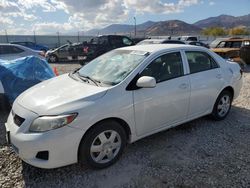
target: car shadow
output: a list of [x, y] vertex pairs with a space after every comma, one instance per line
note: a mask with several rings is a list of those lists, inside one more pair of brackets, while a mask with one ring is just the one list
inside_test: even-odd
[[[225, 120], [221, 121], [212, 120], [207, 117], [203, 117], [159, 133], [150, 136], [140, 140], [128, 146], [121, 158], [117, 163], [108, 168], [101, 170], [93, 170], [83, 165], [77, 164], [72, 165], [55, 169], [40, 169], [29, 165], [23, 162], [21, 171], [25, 186], [30, 187], [38, 185], [41, 187], [48, 185], [59, 187], [78, 187], [82, 183], [87, 182], [97, 187], [108, 180], [110, 175], [114, 180], [120, 176], [124, 176], [127, 181], [126, 183], [130, 183], [130, 180], [137, 181], [141, 181], [135, 177], [135, 172], [127, 173], [133, 165], [139, 170], [142, 177], [145, 176], [144, 172], [139, 169], [149, 170], [153, 168], [161, 170], [162, 166], [167, 165], [171, 170], [172, 175], [181, 176], [180, 172], [176, 172], [175, 168], [181, 168], [193, 174], [194, 185], [196, 185], [195, 181], [199, 182], [196, 177], [199, 177], [200, 172], [195, 170], [198, 166], [202, 166], [204, 162], [208, 159], [212, 161], [209, 168], [205, 169], [202, 176], [208, 179], [213, 178], [219, 181], [220, 177], [217, 172], [218, 168], [226, 174], [228, 169], [221, 169], [217, 161], [218, 160], [235, 159], [235, 153], [237, 153], [237, 144], [240, 143], [241, 149], [248, 148], [250, 141], [249, 137], [250, 131], [249, 124], [250, 110], [236, 106], [232, 106], [231, 112]], [[211, 144], [215, 144], [206, 151], [205, 145]], [[233, 144], [236, 151], [228, 152], [232, 147]], [[183, 179], [189, 179], [183, 174]], [[242, 161], [249, 159], [243, 157]], [[121, 181], [120, 187], [125, 182]], [[246, 149], [243, 151], [250, 153]], [[191, 162], [195, 165], [190, 165]], [[121, 174], [125, 172], [128, 174]], [[228, 178], [231, 177], [229, 173]], [[231, 166], [230, 168], [235, 168]]]
[[243, 72], [246, 73], [250, 73], [250, 65], [246, 65], [243, 69]]
[[0, 108], [0, 146], [2, 146], [7, 145], [6, 138], [6, 134], [5, 125], [4, 125], [7, 120], [9, 112], [10, 111], [4, 110]]

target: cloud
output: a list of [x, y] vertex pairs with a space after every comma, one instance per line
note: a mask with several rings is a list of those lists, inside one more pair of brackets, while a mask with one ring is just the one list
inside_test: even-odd
[[125, 6], [123, 2], [124, 1], [118, 0], [84, 0], [79, 2], [75, 0], [71, 1], [67, 0], [63, 0], [63, 3], [67, 6], [67, 10], [71, 14], [68, 21], [72, 25], [76, 28], [82, 30], [90, 29], [94, 27], [101, 27], [110, 24], [115, 23], [119, 23], [126, 20], [128, 17], [128, 10]]
[[2, 17], [0, 20], [0, 24], [13, 24], [14, 23], [12, 19], [3, 17], [0, 13], [0, 17]]
[[53, 33], [55, 34], [57, 32], [63, 32], [61, 33], [71, 31], [73, 29], [72, 25], [71, 25], [68, 23], [61, 24], [54, 22], [44, 22], [42, 23], [35, 23], [32, 28], [32, 31], [39, 31], [39, 34]]
[[[0, 21], [5, 27], [9, 24], [12, 24], [16, 18], [23, 20], [18, 25], [28, 22], [32, 29], [42, 33], [48, 32], [78, 30], [86, 30], [94, 28], [98, 28], [115, 23], [121, 23], [129, 19], [127, 18], [135, 13], [145, 14], [149, 13], [154, 14], [168, 14], [182, 12], [187, 7], [200, 3], [200, 0], [179, 0], [174, 3], [169, 3], [164, 0], [89, 0], [0, 0], [0, 14], [3, 19]], [[50, 21], [54, 19], [52, 17], [48, 23], [45, 19], [41, 21], [41, 11], [48, 15], [53, 12], [59, 11], [57, 10], [64, 12], [68, 18], [62, 23], [58, 23], [58, 20]], [[4, 27], [0, 25], [0, 29]]]
[[209, 3], [210, 7], [211, 6], [215, 4], [215, 2], [211, 1]]
[[139, 13], [149, 13], [162, 14], [166, 14], [182, 12], [184, 8], [189, 6], [194, 5], [199, 3], [199, 0], [180, 0], [176, 3], [164, 3], [163, 1], [159, 0], [150, 0], [152, 1], [144, 0], [124, 0], [127, 7], [132, 7]]

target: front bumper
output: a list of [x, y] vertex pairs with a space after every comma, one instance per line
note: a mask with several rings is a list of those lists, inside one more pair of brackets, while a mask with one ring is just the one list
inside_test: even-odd
[[[23, 123], [20, 127], [15, 124], [13, 119], [13, 115], [11, 112], [5, 125], [6, 131], [9, 135], [10, 142], [13, 148], [21, 159], [31, 165], [41, 168], [55, 168], [72, 164], [77, 162], [78, 158], [78, 147], [83, 133], [81, 130], [67, 126], [57, 129], [41, 133], [32, 133], [28, 132], [29, 127], [32, 122], [38, 115], [26, 109], [15, 103], [14, 104], [13, 109], [15, 113], [22, 117], [25, 117], [25, 121]], [[46, 160], [37, 157], [38, 153], [44, 151], [48, 152], [48, 159]]]

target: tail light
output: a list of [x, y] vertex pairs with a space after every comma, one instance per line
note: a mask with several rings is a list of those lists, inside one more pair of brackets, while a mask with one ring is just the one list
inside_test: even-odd
[[84, 47], [83, 50], [84, 53], [88, 53], [89, 47]]

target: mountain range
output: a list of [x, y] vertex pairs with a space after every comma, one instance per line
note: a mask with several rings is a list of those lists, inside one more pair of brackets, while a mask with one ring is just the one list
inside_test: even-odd
[[[144, 22], [146, 23], [138, 24], [136, 27], [137, 36], [154, 35], [191, 35], [198, 34], [205, 28], [212, 27], [216, 27], [231, 28], [241, 26], [245, 27], [250, 28], [250, 14], [246, 15], [237, 17], [228, 15], [221, 15], [216, 17], [212, 17], [198, 21], [192, 24], [190, 24], [180, 20], [172, 20], [162, 21], [156, 22], [150, 21]], [[135, 25], [117, 24], [113, 24], [101, 29], [95, 29], [87, 31], [86, 34], [90, 35], [109, 34], [121, 34], [134, 35]]]

